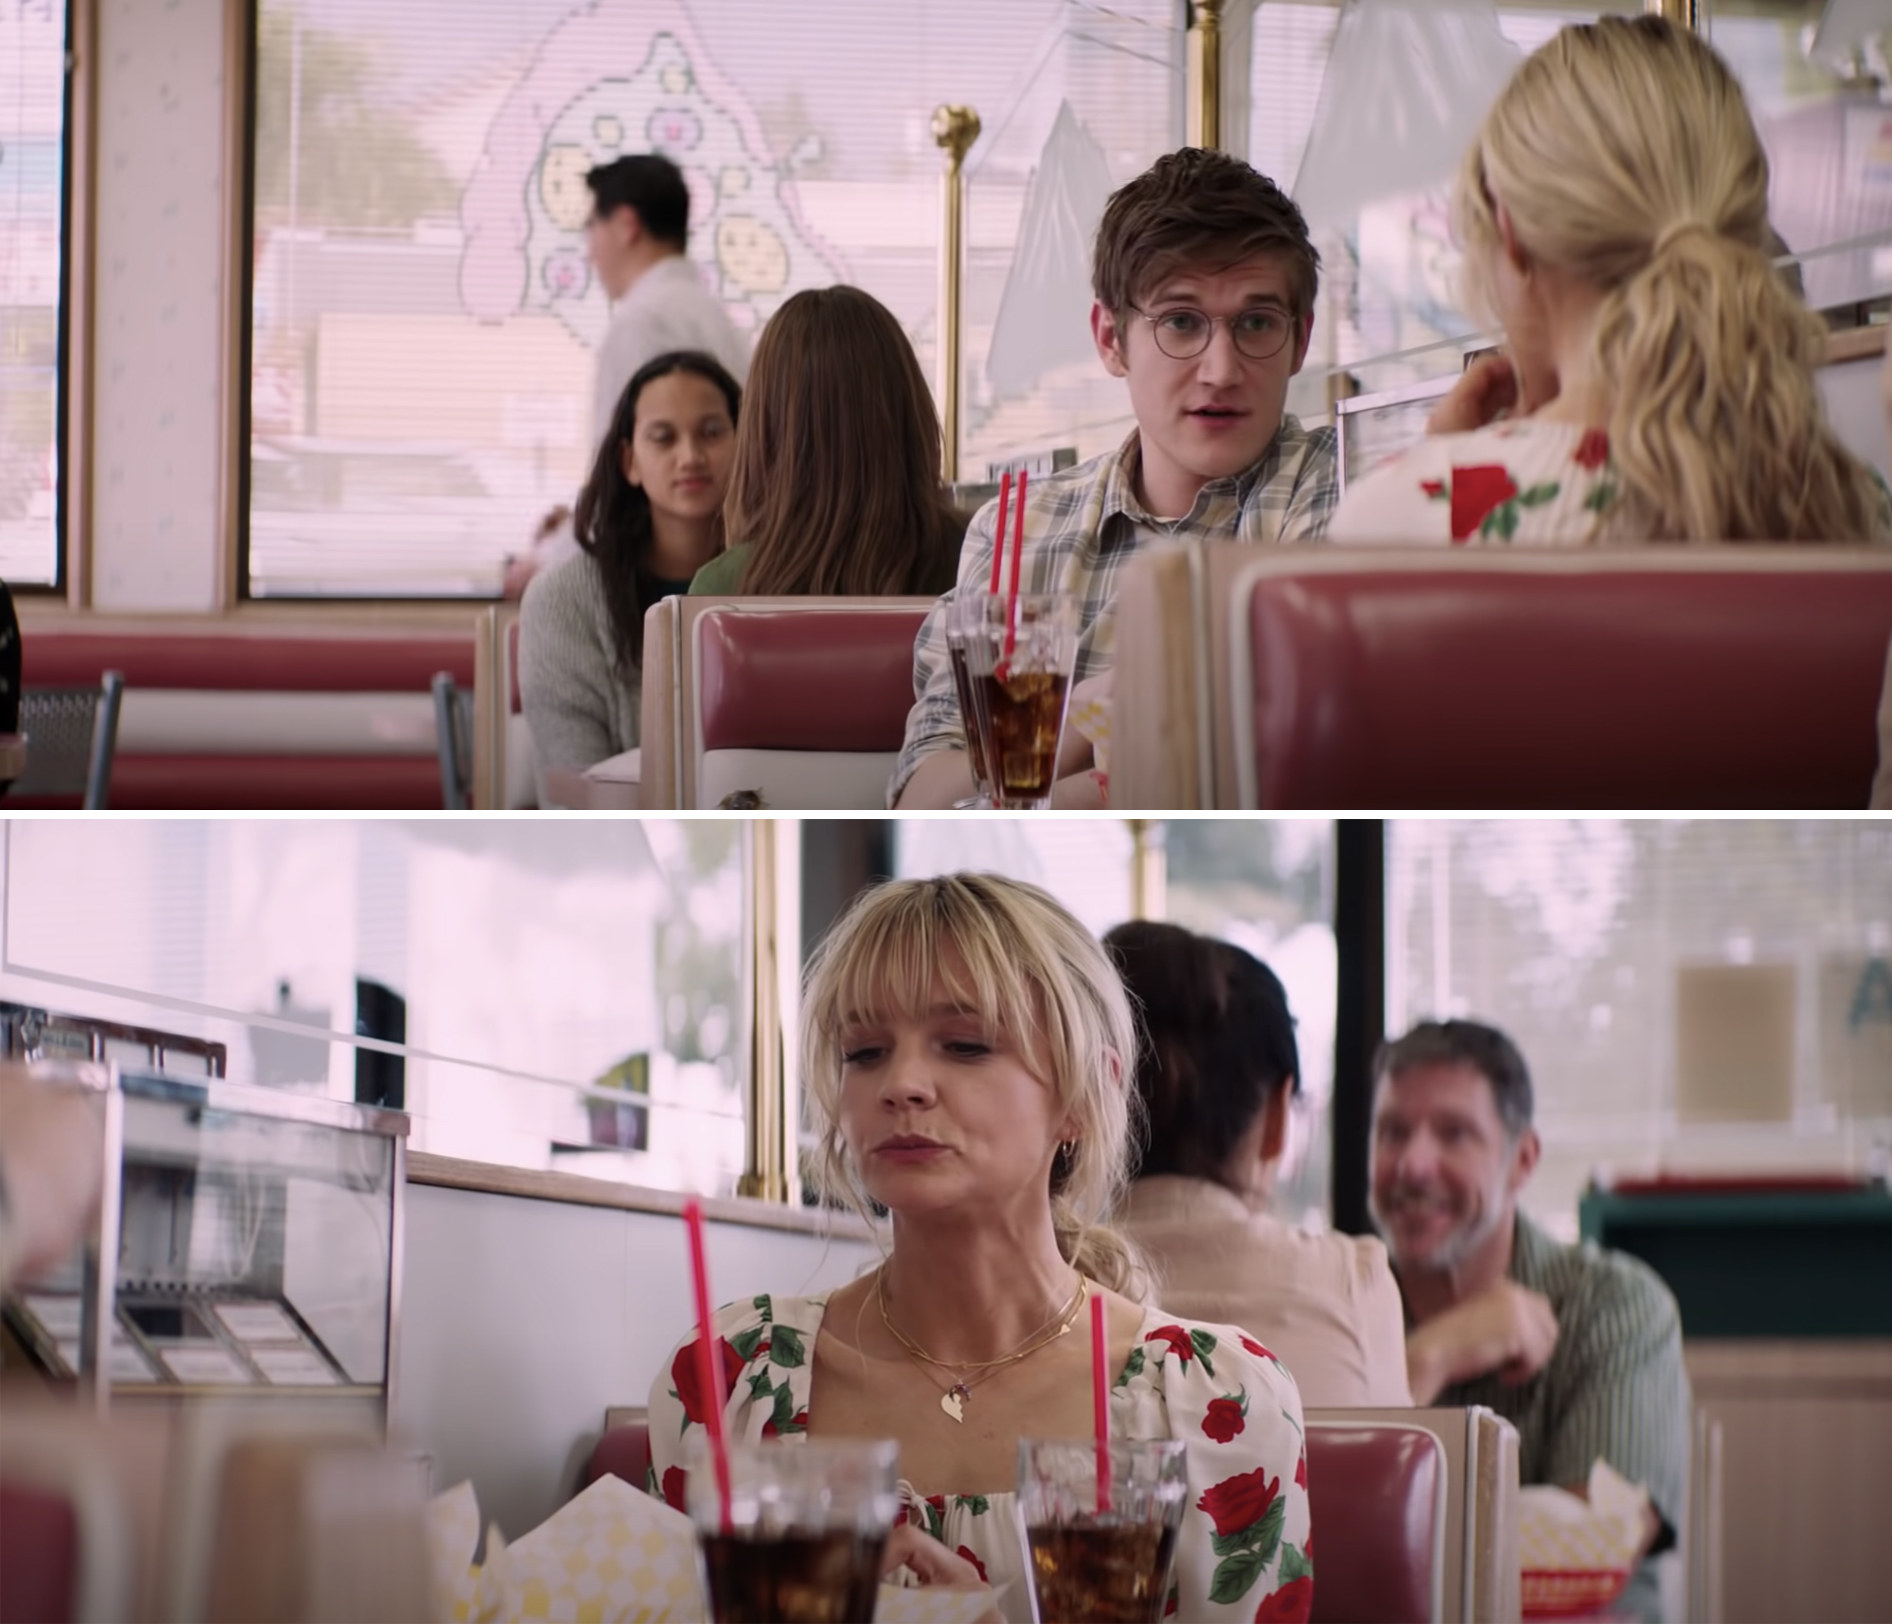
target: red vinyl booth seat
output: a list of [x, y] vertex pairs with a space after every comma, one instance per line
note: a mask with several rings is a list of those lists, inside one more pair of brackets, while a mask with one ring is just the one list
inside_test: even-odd
[[767, 806], [783, 810], [881, 809], [912, 705], [913, 643], [933, 600], [909, 598], [685, 598], [664, 600], [647, 614], [641, 746], [643, 803], [646, 807], [716, 807], [734, 791], [755, 791]]
[[1877, 755], [1877, 706], [1892, 637], [1892, 549], [1726, 547], [1550, 552], [1246, 548], [1216, 544], [1193, 555], [1200, 587], [1181, 583], [1190, 561], [1137, 560], [1121, 598], [1115, 708], [1126, 805], [1360, 809], [1864, 809], [1870, 802]]
[[[95, 630], [31, 624], [22, 630], [23, 680], [30, 687], [94, 685], [107, 667], [124, 673], [126, 701], [111, 785], [111, 809], [164, 810], [439, 809], [441, 802], [439, 769], [427, 704], [432, 675], [445, 670], [470, 687], [476, 657], [470, 619], [466, 633], [313, 635], [265, 630]], [[390, 697], [415, 709], [415, 736], [398, 744], [370, 737], [302, 749], [255, 748], [257, 731], [267, 734], [270, 699], [275, 695]], [[253, 716], [245, 743], [208, 731], [183, 743], [171, 737], [160, 750], [139, 747], [138, 706], [156, 691], [175, 704], [197, 693], [244, 705]]]
[[79, 1520], [72, 1502], [66, 1497], [12, 1482], [0, 1482], [0, 1624], [65, 1624], [76, 1617], [79, 1588]]
[[1442, 1616], [1442, 1568], [1446, 1486], [1443, 1455], [1437, 1438], [1424, 1428], [1377, 1423], [1309, 1425], [1306, 1432], [1311, 1523], [1316, 1537], [1313, 1618], [1316, 1624], [1340, 1624], [1344, 1621], [1377, 1621], [1381, 1624], [1424, 1624]]
[[[1365, 1421], [1359, 1424], [1318, 1424], [1307, 1427], [1309, 1506], [1317, 1540], [1313, 1613], [1315, 1624], [1368, 1621], [1378, 1624], [1426, 1624], [1442, 1616], [1442, 1557], [1446, 1490], [1443, 1454], [1436, 1436], [1421, 1427]], [[648, 1426], [638, 1423], [609, 1427], [594, 1448], [585, 1475], [586, 1486], [607, 1472], [646, 1490], [651, 1459]]]
[[807, 751], [899, 751], [911, 705], [914, 642], [924, 615], [902, 608], [875, 615], [856, 612], [754, 612], [704, 615], [699, 628], [699, 725], [702, 750], [763, 749]]

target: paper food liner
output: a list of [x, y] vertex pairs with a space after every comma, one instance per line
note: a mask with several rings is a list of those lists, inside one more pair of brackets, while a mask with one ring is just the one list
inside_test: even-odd
[[[488, 1530], [484, 1563], [473, 1565], [480, 1517], [472, 1484], [463, 1483], [435, 1498], [428, 1508], [427, 1529], [435, 1619], [444, 1624], [520, 1624], [524, 1621], [561, 1620], [582, 1624], [700, 1624], [708, 1618], [694, 1527], [686, 1516], [607, 1473], [533, 1531], [508, 1546], [495, 1525]], [[881, 1585], [875, 1624], [973, 1624], [992, 1604], [992, 1592]]]
[[1533, 1486], [1521, 1490], [1519, 1520], [1523, 1613], [1526, 1618], [1574, 1617], [1604, 1608], [1621, 1594], [1642, 1541], [1649, 1495], [1598, 1459], [1590, 1473], [1587, 1501], [1559, 1487]]
[[1066, 722], [1092, 743], [1095, 771], [1108, 776], [1109, 765], [1111, 673], [1105, 672], [1078, 683], [1071, 689]]

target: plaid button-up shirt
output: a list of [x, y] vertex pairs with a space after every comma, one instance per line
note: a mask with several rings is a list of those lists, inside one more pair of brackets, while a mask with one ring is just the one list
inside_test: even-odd
[[[1019, 579], [1021, 593], [1070, 592], [1079, 602], [1080, 632], [1075, 681], [1109, 670], [1114, 659], [1114, 607], [1123, 569], [1144, 547], [1174, 541], [1220, 538], [1263, 544], [1320, 539], [1338, 499], [1335, 435], [1327, 427], [1308, 432], [1290, 414], [1265, 454], [1245, 472], [1204, 484], [1188, 514], [1174, 521], [1151, 517], [1132, 491], [1140, 444], [1134, 430], [1121, 446], [1078, 467], [1030, 481]], [[908, 716], [905, 742], [889, 786], [888, 803], [893, 805], [923, 756], [967, 747], [945, 641], [946, 609], [956, 594], [988, 589], [998, 503], [990, 501], [971, 521], [961, 553], [957, 584], [929, 613], [915, 642], [914, 705]]]

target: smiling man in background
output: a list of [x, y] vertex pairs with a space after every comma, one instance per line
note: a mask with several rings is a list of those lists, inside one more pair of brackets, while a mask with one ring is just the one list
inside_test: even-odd
[[[1422, 1023], [1382, 1049], [1376, 1064], [1370, 1194], [1372, 1215], [1387, 1244], [1406, 1309], [1408, 1374], [1415, 1404], [1486, 1405], [1519, 1428], [1521, 1483], [1559, 1486], [1585, 1496], [1591, 1465], [1599, 1458], [1651, 1495], [1643, 1554], [1652, 1556], [1672, 1546], [1685, 1509], [1690, 1405], [1677, 1306], [1662, 1280], [1642, 1262], [1588, 1242], [1571, 1247], [1555, 1241], [1518, 1209], [1518, 1196], [1541, 1156], [1528, 1069], [1515, 1043], [1491, 1026], [1467, 1020]], [[1622, 1602], [1632, 1617], [1661, 1618], [1657, 1576], [1642, 1562]]]
[[[1069, 592], [1080, 605], [1076, 681], [1101, 675], [1113, 663], [1115, 599], [1125, 565], [1147, 544], [1218, 537], [1261, 544], [1310, 539], [1322, 533], [1337, 498], [1333, 431], [1306, 431], [1284, 409], [1289, 382], [1305, 361], [1318, 286], [1319, 260], [1298, 207], [1267, 178], [1228, 154], [1192, 148], [1167, 154], [1110, 198], [1094, 243], [1092, 333], [1106, 370], [1126, 380], [1137, 427], [1119, 448], [1030, 485], [1019, 582], [1022, 593]], [[946, 608], [956, 595], [987, 590], [998, 504], [990, 503], [973, 519], [961, 553], [958, 584], [931, 612], [916, 641], [913, 706], [888, 801], [903, 808], [951, 806], [974, 790], [945, 639]], [[1068, 729], [1055, 803], [1077, 807], [1102, 804], [1084, 740]]]

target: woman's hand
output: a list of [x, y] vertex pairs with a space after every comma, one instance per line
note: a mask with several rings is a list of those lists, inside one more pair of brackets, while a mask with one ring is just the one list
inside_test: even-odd
[[[970, 1563], [912, 1524], [903, 1523], [894, 1527], [888, 1539], [882, 1564], [882, 1579], [887, 1579], [903, 1566], [913, 1572], [922, 1585], [958, 1591], [982, 1591], [990, 1594], [988, 1587]], [[978, 1619], [975, 1624], [1004, 1624], [995, 1601]]]
[[1494, 422], [1501, 413], [1518, 408], [1521, 391], [1516, 370], [1508, 357], [1499, 354], [1482, 357], [1469, 366], [1428, 417], [1426, 428], [1427, 435], [1470, 432]]
[[972, 1564], [948, 1549], [940, 1542], [910, 1523], [901, 1523], [891, 1530], [882, 1563], [882, 1578], [888, 1578], [902, 1566], [909, 1568], [924, 1585], [957, 1590], [974, 1590], [984, 1588], [984, 1582]]

